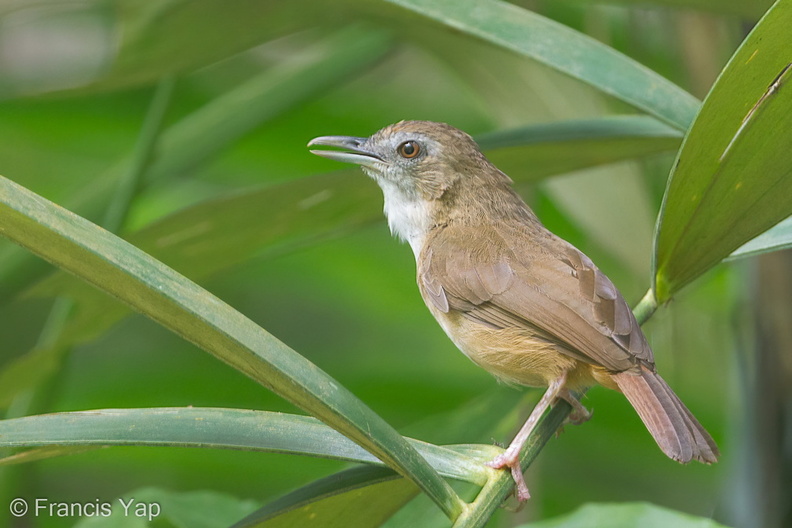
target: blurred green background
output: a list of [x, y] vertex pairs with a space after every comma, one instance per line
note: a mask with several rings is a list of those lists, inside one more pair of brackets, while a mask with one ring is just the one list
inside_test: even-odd
[[[250, 236], [234, 228], [159, 258], [226, 301], [340, 381], [406, 436], [442, 443], [507, 443], [540, 392], [504, 387], [458, 352], [425, 309], [414, 282], [412, 251], [392, 240], [380, 212], [382, 199], [375, 184], [359, 173], [353, 187], [337, 187], [351, 196], [343, 211], [313, 212], [327, 198], [319, 192], [296, 204], [292, 213], [274, 214], [269, 187], [285, 202], [301, 197], [300, 180], [345, 169], [308, 153], [305, 144], [317, 135], [367, 135], [401, 118], [445, 121], [474, 135], [529, 124], [633, 112], [627, 106], [555, 71], [389, 4], [376, 2], [164, 1], [121, 0], [0, 2], [0, 174], [94, 221], [101, 221], [120, 166], [133, 150], [157, 83], [166, 75], [176, 80], [163, 123], [177, 152], [148, 175], [118, 233], [154, 247], [168, 236], [183, 236], [226, 197], [254, 196], [233, 210], [241, 224], [256, 226]], [[644, 326], [663, 376], [714, 436], [724, 456], [715, 467], [675, 465], [660, 452], [624, 397], [596, 387], [583, 400], [595, 416], [582, 427], [569, 427], [548, 445], [526, 476], [534, 497], [520, 513], [499, 512], [491, 526], [510, 526], [567, 512], [586, 502], [646, 501], [741, 527], [791, 525], [790, 502], [789, 396], [780, 390], [790, 382], [788, 311], [790, 254], [782, 252], [718, 267], [679, 294]], [[253, 382], [142, 316], [122, 313], [114, 301], [80, 321], [72, 347], [31, 357], [52, 303], [48, 292], [69, 288], [67, 278], [47, 278], [54, 270], [5, 240], [0, 241], [0, 401], [9, 417], [50, 412], [123, 407], [204, 406], [299, 411]], [[66, 501], [112, 498], [144, 486], [179, 491], [212, 490], [261, 503], [343, 467], [342, 463], [312, 458], [230, 451], [122, 447], [0, 469], [0, 526], [72, 526], [74, 519], [42, 518], [19, 523], [4, 513], [9, 498], [41, 496]], [[653, 228], [676, 146], [663, 153], [554, 175], [552, 154], [536, 183], [534, 162], [516, 154], [491, 157], [512, 176], [545, 225], [590, 255], [634, 305], [649, 286]], [[641, 62], [701, 98], [770, 1], [585, 2], [528, 0], [516, 3], [590, 35]], [[428, 527], [448, 525], [422, 496], [414, 507]], [[169, 215], [187, 214], [179, 230], [167, 231]]]

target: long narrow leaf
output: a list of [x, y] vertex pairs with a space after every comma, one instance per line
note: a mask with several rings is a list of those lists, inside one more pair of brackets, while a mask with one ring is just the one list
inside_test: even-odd
[[[288, 243], [293, 247], [352, 228], [357, 223], [382, 216], [373, 209], [376, 193], [359, 201], [361, 192], [375, 189], [338, 181], [335, 176], [245, 192], [250, 196], [223, 197], [171, 217], [129, 237], [134, 244], [180, 270], [194, 280], [234, 264], [263, 248]], [[328, 36], [205, 105], [164, 131], [158, 144], [155, 158], [144, 176], [145, 181], [160, 183], [198, 165], [221, 151], [256, 127], [369, 66], [390, 48], [389, 39], [380, 32], [355, 26]], [[34, 386], [58, 365], [59, 350], [94, 336], [129, 313], [127, 308], [82, 283], [60, 274], [41, 280], [50, 269], [29, 253], [10, 245], [0, 261], [0, 304], [9, 301], [39, 280], [38, 292], [67, 293], [81, 305], [76, 317], [70, 320], [57, 347], [46, 351], [32, 350], [0, 371], [0, 406], [6, 404], [21, 390]], [[87, 188], [81, 197], [84, 209], [95, 214], [106, 206], [110, 187], [98, 185]], [[128, 172], [135, 159], [128, 157], [111, 169], [112, 175], [120, 176]], [[212, 235], [219, 251], [212, 255], [195, 255], [196, 246], [206, 249], [212, 247], [206, 238]], [[291, 214], [290, 220], [267, 218], [267, 214]], [[282, 204], [287, 211], [263, 204]], [[339, 214], [346, 208], [354, 212], [347, 216]], [[250, 222], [251, 215], [260, 218], [260, 222]], [[204, 236], [197, 245], [194, 234]], [[208, 227], [208, 233], [196, 231]], [[185, 237], [185, 230], [193, 235]]]
[[[200, 203], [169, 216], [126, 237], [131, 243], [194, 280], [203, 279], [263, 252], [275, 254], [347, 232], [382, 220], [380, 191], [375, 185], [365, 182], [358, 170], [313, 177], [259, 189], [254, 189]], [[550, 123], [486, 134], [476, 138], [492, 160], [520, 181], [537, 179], [554, 173], [656, 153], [675, 148], [681, 140], [681, 133], [648, 116], [619, 116], [610, 118]], [[67, 294], [83, 306], [65, 334], [67, 339], [78, 342], [99, 332], [129, 313], [126, 308], [98, 294], [94, 289], [60, 273], [36, 286], [33, 293], [51, 295]]]
[[658, 222], [655, 255], [655, 292], [659, 303], [668, 300], [675, 292], [715, 265], [743, 244], [792, 214], [792, 164], [788, 161], [792, 147], [792, 35], [792, 0], [779, 0], [754, 29], [731, 59], [708, 96], [680, 151], [677, 164], [669, 182]]
[[307, 485], [276, 500], [233, 525], [232, 528], [243, 528], [264, 527], [271, 528], [316, 525], [325, 528], [377, 528], [419, 492], [412, 483], [400, 477], [389, 469], [370, 467], [360, 467], [343, 471]]
[[[358, 170], [306, 178], [274, 186], [252, 189], [200, 203], [166, 217], [126, 237], [131, 243], [194, 280], [203, 279], [257, 255], [276, 255], [345, 233], [382, 220], [380, 190], [363, 180]], [[476, 138], [489, 157], [518, 181], [534, 180], [561, 172], [653, 154], [676, 148], [681, 140], [680, 132], [648, 116], [615, 116], [600, 119], [553, 122], [484, 134]], [[62, 347], [79, 343], [91, 338], [129, 314], [129, 309], [84, 283], [60, 272], [40, 282], [32, 291], [35, 295], [68, 295], [81, 307], [70, 320], [58, 345]], [[0, 371], [0, 402], [0, 406], [21, 390], [34, 384], [57, 365], [57, 355], [34, 350]], [[174, 167], [182, 165], [175, 158], [165, 164]], [[199, 122], [210, 122], [210, 118], [195, 118]], [[182, 143], [171, 139], [171, 146]]]
[[697, 9], [726, 14], [741, 15], [755, 20], [761, 17], [773, 4], [773, 0], [593, 0], [597, 3], [610, 5], [615, 4], [622, 4], [641, 8], [656, 7], [673, 7], [686, 10]]
[[742, 258], [751, 257], [770, 252], [792, 248], [792, 217], [790, 217], [776, 225], [776, 226], [748, 242], [733, 252], [726, 260], [730, 261]]
[[392, 3], [403, 7], [440, 23], [528, 57], [589, 84], [642, 110], [681, 130], [687, 130], [700, 105], [696, 98], [658, 74], [615, 50], [592, 38], [528, 10], [500, 0], [387, 0]]
[[391, 39], [383, 32], [359, 26], [350, 26], [318, 41], [285, 62], [248, 81], [175, 124], [164, 133], [161, 146], [164, 155], [153, 162], [148, 178], [157, 181], [161, 176], [172, 175], [193, 167], [222, 150], [261, 124], [302, 102], [325, 92], [329, 87], [349, 79], [381, 58], [391, 48]]
[[676, 150], [682, 141], [682, 132], [651, 117], [637, 115], [633, 116], [615, 116], [596, 119], [559, 121], [500, 131], [478, 136], [477, 141], [490, 159], [501, 169], [518, 181], [537, 180], [548, 176], [620, 161]]
[[[240, 498], [216, 491], [183, 491], [157, 487], [145, 487], [125, 491], [113, 501], [108, 501], [111, 513], [107, 516], [84, 516], [71, 528], [149, 528], [153, 526], [176, 528], [226, 528], [239, 519], [248, 515], [260, 507], [257, 502]], [[153, 521], [149, 523], [149, 514]], [[145, 512], [141, 510], [136, 508], [145, 508]], [[129, 505], [128, 510], [123, 504]]]
[[4, 236], [110, 294], [247, 375], [344, 434], [418, 485], [452, 518], [461, 512], [461, 501], [454, 491], [402, 437], [358, 399], [324, 372], [238, 312], [198, 286], [128, 243], [4, 178], [0, 178], [0, 226]]
[[[322, 39], [273, 67], [257, 75], [203, 106], [166, 129], [161, 134], [154, 157], [144, 176], [143, 183], [161, 183], [197, 166], [217, 155], [254, 129], [370, 66], [390, 48], [390, 40], [378, 31], [355, 26], [341, 30]], [[38, 266], [26, 253], [7, 251], [0, 262], [0, 282], [3, 286], [3, 294], [0, 303], [14, 298], [15, 294], [25, 289], [49, 270]], [[90, 218], [105, 209], [111, 187], [99, 184], [83, 190], [78, 204], [72, 204], [71, 208]], [[134, 161], [131, 156], [121, 160], [109, 170], [111, 177], [100, 180], [110, 183], [127, 172]]]
[[632, 528], [636, 527], [647, 528], [727, 528], [709, 518], [700, 517], [665, 508], [649, 503], [635, 502], [637, 503], [610, 503], [598, 504], [594, 503], [583, 505], [573, 512], [547, 520], [520, 525], [518, 528], [587, 528], [607, 526], [609, 528]]
[[[129, 242], [182, 273], [192, 280], [201, 280], [257, 255], [278, 255], [367, 225], [382, 218], [379, 191], [374, 184], [366, 185], [359, 173], [344, 172], [306, 178], [278, 185], [252, 189], [200, 203], [164, 218], [128, 236]], [[60, 272], [41, 282], [30, 292], [34, 295], [69, 295], [81, 308], [70, 321], [60, 344], [81, 342], [114, 324], [130, 313], [128, 308], [101, 294], [86, 284]]]
[[[25, 455], [36, 451], [28, 451], [0, 460], [0, 464], [18, 463], [70, 454], [68, 450], [51, 450], [70, 446], [80, 452], [89, 446], [171, 446], [234, 449], [295, 454], [381, 465], [379, 460], [346, 437], [311, 417], [263, 411], [208, 408], [153, 408], [149, 409], [111, 409], [40, 415], [0, 421], [0, 447], [40, 447], [38, 454]], [[473, 449], [450, 449], [414, 440], [408, 441], [442, 475], [483, 485], [490, 471], [479, 461], [494, 457], [499, 450], [490, 446]]]
[[623, 115], [592, 119], [559, 121], [493, 132], [477, 136], [477, 141], [483, 150], [523, 146], [535, 144], [558, 143], [569, 143], [582, 140], [607, 140], [621, 138], [667, 139], [681, 141], [683, 133], [648, 116], [634, 115]]

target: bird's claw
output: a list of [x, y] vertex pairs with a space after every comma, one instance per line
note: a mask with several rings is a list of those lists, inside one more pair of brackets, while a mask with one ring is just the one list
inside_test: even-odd
[[530, 494], [527, 485], [526, 485], [518, 456], [510, 454], [508, 451], [496, 457], [491, 461], [486, 463], [487, 466], [497, 469], [502, 469], [509, 468], [513, 479], [515, 483], [515, 490], [517, 499], [520, 503], [526, 501], [530, 498]]
[[567, 418], [568, 422], [574, 425], [580, 425], [586, 422], [591, 419], [593, 413], [581, 405], [577, 406], [570, 413]]

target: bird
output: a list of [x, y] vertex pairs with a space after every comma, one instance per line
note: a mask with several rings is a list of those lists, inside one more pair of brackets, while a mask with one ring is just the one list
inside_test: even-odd
[[515, 190], [511, 179], [487, 159], [471, 136], [453, 126], [438, 122], [405, 120], [385, 127], [368, 137], [324, 136], [310, 140], [308, 147], [330, 147], [334, 149], [313, 149], [309, 152], [333, 160], [356, 164], [381, 187], [384, 198], [384, 213], [393, 236], [408, 243], [416, 257], [416, 279], [423, 301], [449, 338], [470, 360], [506, 383], [547, 389], [510, 445], [487, 465], [511, 472], [519, 501], [530, 498], [519, 460], [520, 451], [544, 412], [560, 398], [571, 404], [571, 420], [582, 423], [591, 415], [575, 396], [597, 384], [623, 393], [665, 455], [684, 464], [694, 460], [709, 464], [716, 462], [720, 452], [712, 438], [657, 372], [652, 351], [627, 302], [608, 277], [585, 254], [547, 229]]

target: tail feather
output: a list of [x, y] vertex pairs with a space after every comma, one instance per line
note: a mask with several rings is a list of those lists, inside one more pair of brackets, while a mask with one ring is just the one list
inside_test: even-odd
[[667, 456], [682, 463], [686, 463], [694, 459], [706, 463], [715, 463], [719, 455], [718, 449], [712, 438], [666, 383], [658, 374], [642, 368], [640, 373], [624, 372], [613, 375], [613, 379], [630, 402], [661, 449]]

